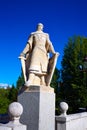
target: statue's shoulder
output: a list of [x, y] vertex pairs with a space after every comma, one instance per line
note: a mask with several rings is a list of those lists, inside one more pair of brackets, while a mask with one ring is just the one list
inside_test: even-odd
[[33, 35], [37, 32], [31, 32], [31, 34], [29, 35]]
[[49, 35], [49, 34], [44, 32], [41, 34], [43, 34], [48, 37]]
[[46, 35], [48, 35], [48, 33], [43, 33]]
[[43, 35], [47, 37], [49, 37], [49, 34], [44, 32], [40, 32], [36, 31], [37, 32], [33, 32], [29, 35], [31, 36], [39, 34]]
[[31, 35], [39, 34], [39, 32], [35, 31], [37, 32], [33, 32], [29, 35], [33, 36]]
[[29, 36], [29, 38], [33, 37], [36, 33], [37, 32], [31, 32]]
[[47, 33], [45, 33], [46, 37], [49, 37], [49, 34]]

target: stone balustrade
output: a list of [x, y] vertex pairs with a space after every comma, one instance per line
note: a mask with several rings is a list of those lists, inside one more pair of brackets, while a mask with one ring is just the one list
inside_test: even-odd
[[[60, 105], [61, 115], [55, 117], [55, 126], [56, 124], [55, 130], [87, 130], [87, 112], [85, 112], [74, 114], [67, 115], [68, 105], [67, 103], [63, 102], [61, 102]], [[10, 104], [9, 107], [9, 116], [10, 114], [11, 121], [10, 121], [6, 124], [0, 124], [0, 130], [27, 130], [26, 125], [21, 124], [19, 120], [21, 115], [22, 115], [23, 109], [22, 105], [21, 104], [17, 102], [14, 102]]]
[[87, 130], [87, 112], [85, 112], [74, 114], [67, 115], [68, 105], [67, 103], [63, 102], [60, 103], [61, 115], [55, 117], [56, 119], [56, 126], [55, 130]]
[[11, 121], [10, 121], [6, 124], [0, 124], [0, 130], [27, 130], [26, 125], [21, 124], [19, 120], [21, 115], [22, 115], [23, 111], [23, 108], [21, 104], [17, 102], [14, 102], [10, 104], [8, 110], [9, 110], [9, 114], [11, 119]]

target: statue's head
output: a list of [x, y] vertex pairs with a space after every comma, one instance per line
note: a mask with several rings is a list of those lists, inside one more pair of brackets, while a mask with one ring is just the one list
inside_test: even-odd
[[43, 25], [42, 23], [38, 23], [37, 28], [38, 31], [42, 31], [44, 26]]

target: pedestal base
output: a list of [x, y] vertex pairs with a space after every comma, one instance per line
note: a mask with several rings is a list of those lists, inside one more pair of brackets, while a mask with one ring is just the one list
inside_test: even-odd
[[24, 109], [23, 113], [21, 117], [20, 122], [26, 125], [27, 125], [27, 130], [55, 130], [55, 95], [53, 90], [54, 89], [49, 87], [43, 86], [30, 86], [29, 88], [25, 89], [25, 91], [20, 93], [18, 96], [18, 102], [22, 104]]

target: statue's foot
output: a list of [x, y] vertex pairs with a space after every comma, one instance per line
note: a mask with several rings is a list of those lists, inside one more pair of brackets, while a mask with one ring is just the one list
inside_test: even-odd
[[28, 87], [32, 84], [31, 83], [30, 81], [26, 81], [24, 85], [27, 87]]
[[46, 83], [44, 82], [41, 83], [42, 86], [46, 86]]

